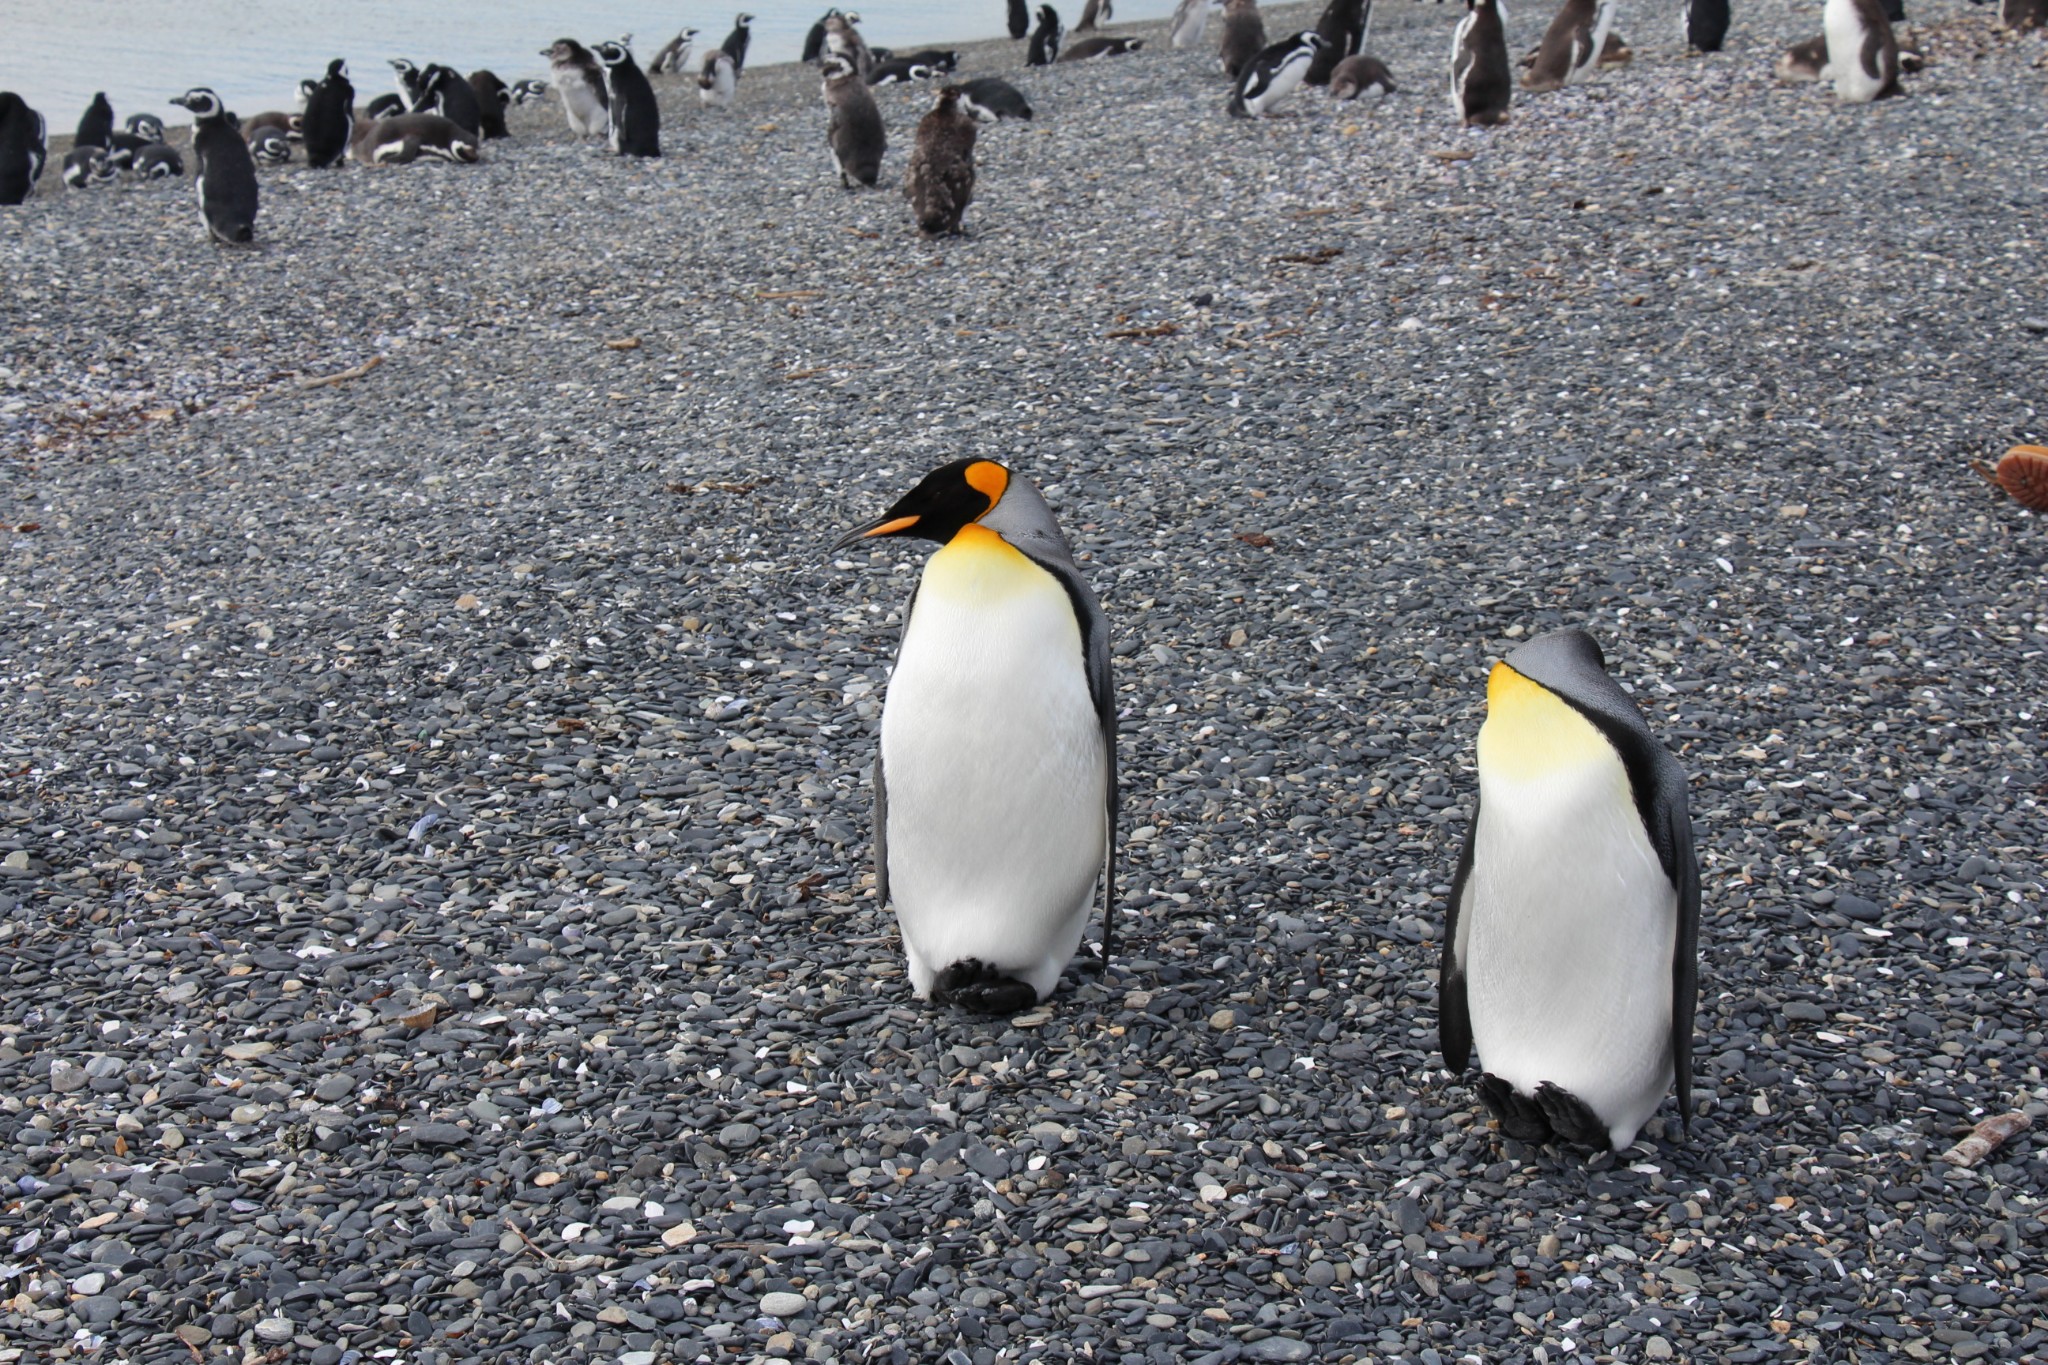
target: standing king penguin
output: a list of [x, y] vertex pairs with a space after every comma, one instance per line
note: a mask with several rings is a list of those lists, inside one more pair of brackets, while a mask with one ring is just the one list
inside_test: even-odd
[[231, 125], [219, 97], [211, 89], [195, 88], [169, 101], [190, 110], [194, 117], [193, 143], [200, 210], [208, 231], [215, 240], [233, 246], [253, 243], [253, 226], [258, 210], [258, 183], [253, 158], [240, 132]]
[[1109, 961], [1117, 795], [1114, 707], [1107, 622], [1046, 502], [1030, 482], [991, 460], [961, 459], [935, 470], [875, 521], [850, 532], [834, 549], [873, 537], [906, 535], [938, 542], [910, 605], [883, 712], [880, 752], [874, 771], [878, 896], [896, 906], [913, 990], [921, 998], [987, 1013], [1014, 1013], [1047, 997], [1079, 947], [1098, 884], [1104, 916], [1103, 963]]
[[1484, 1068], [1477, 1091], [1508, 1136], [1531, 1143], [1559, 1139], [1590, 1148], [1626, 1148], [1676, 1079], [1681, 1121], [1689, 1124], [1692, 1032], [1697, 992], [1698, 873], [1683, 770], [1653, 736], [1635, 702], [1609, 677], [1598, 645], [1585, 631], [1567, 629], [1537, 637], [1494, 666], [1488, 686], [1488, 714], [1478, 738], [1479, 798], [1451, 893], [1440, 975], [1440, 1045], [1447, 1066], [1463, 1072], [1476, 1045]]

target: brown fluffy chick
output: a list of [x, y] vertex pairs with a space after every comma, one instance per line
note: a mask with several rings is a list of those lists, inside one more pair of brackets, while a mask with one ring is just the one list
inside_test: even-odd
[[962, 217], [972, 197], [975, 178], [973, 154], [978, 129], [974, 120], [961, 106], [963, 88], [951, 84], [940, 89], [935, 105], [919, 123], [904, 185], [920, 232], [927, 237], [962, 233]]

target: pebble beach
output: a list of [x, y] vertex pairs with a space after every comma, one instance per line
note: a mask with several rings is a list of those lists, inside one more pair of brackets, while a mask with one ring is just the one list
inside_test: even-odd
[[[629, 162], [569, 137], [556, 103], [518, 109], [478, 166], [264, 170], [255, 250], [213, 248], [184, 182], [43, 194], [0, 218], [0, 1079], [0, 1361], [367, 1362], [1256, 1362], [2019, 1361], [2047, 1351], [2043, 527], [1971, 468], [2048, 433], [2048, 40], [1999, 31], [1992, 8], [1908, 0], [1924, 67], [1901, 99], [1855, 108], [1770, 73], [1779, 51], [1820, 31], [1819, 5], [1739, 5], [1725, 54], [1686, 56], [1675, 12], [1621, 11], [1634, 61], [1466, 132], [1444, 93], [1455, 6], [1383, 0], [1369, 42], [1401, 90], [1351, 105], [1305, 88], [1272, 120], [1230, 120], [1212, 48], [1174, 53], [1155, 23], [1138, 55], [1025, 72], [1021, 42], [966, 45], [960, 73], [1010, 78], [1037, 116], [982, 129], [965, 239], [920, 241], [899, 186], [927, 86], [877, 90], [891, 140], [879, 191], [841, 190], [812, 70], [750, 67], [728, 114], [661, 76], [664, 158]], [[873, 896], [867, 776], [890, 662], [924, 553], [897, 541], [831, 558], [824, 547], [949, 459], [998, 459], [1045, 491], [1112, 621], [1124, 791], [1116, 958], [1014, 1019], [935, 1011], [910, 995], [892, 916]], [[1692, 1115], [1669, 1100], [1633, 1149], [1594, 1157], [1507, 1140], [1435, 1050], [1438, 934], [1471, 809], [1488, 665], [1560, 625], [1587, 627], [1690, 776], [1704, 897]], [[1939, 1158], [1980, 1119], [2017, 1111], [2035, 1121], [1972, 1168]], [[1510, 51], [1533, 47], [1549, 14], [1516, 10]], [[1317, 10], [1268, 10], [1276, 39]]]

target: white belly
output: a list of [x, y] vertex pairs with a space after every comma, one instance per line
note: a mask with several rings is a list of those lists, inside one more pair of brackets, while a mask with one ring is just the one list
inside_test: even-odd
[[1106, 752], [1085, 678], [1080, 634], [1071, 603], [1057, 580], [1013, 551], [957, 550], [949, 545], [928, 566], [888, 689], [880, 741], [886, 782], [888, 875], [914, 987], [924, 997], [935, 974], [961, 959], [977, 958], [1047, 994], [1078, 947], [1106, 849]]
[[1827, 67], [1824, 74], [1832, 80], [1837, 98], [1846, 102], [1869, 102], [1876, 99], [1882, 83], [1865, 73], [1861, 58], [1863, 27], [1855, 6], [1847, 0], [1827, 0], [1824, 9], [1824, 30], [1827, 42]]
[[1673, 959], [1677, 925], [1676, 895], [1635, 813], [1623, 767], [1610, 750], [1592, 762], [1561, 767], [1527, 780], [1490, 779], [1483, 764], [1475, 856], [1459, 930], [1473, 1040], [1483, 1067], [1527, 1096], [1548, 1081], [1580, 1098], [1608, 1125], [1615, 1148], [1625, 1147], [1661, 1102], [1674, 1074], [1670, 1046]]

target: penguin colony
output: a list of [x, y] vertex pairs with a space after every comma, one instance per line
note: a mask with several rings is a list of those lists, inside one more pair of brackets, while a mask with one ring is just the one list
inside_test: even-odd
[[[1113, 951], [1118, 772], [1109, 624], [1046, 500], [1024, 475], [988, 459], [944, 464], [834, 546], [836, 553], [889, 537], [935, 544], [906, 615], [873, 770], [877, 892], [897, 915], [912, 990], [936, 1004], [998, 1014], [1026, 1009], [1051, 995], [1099, 912], [1102, 963]], [[1440, 971], [1440, 1047], [1454, 1072], [1477, 1062], [1476, 1094], [1509, 1137], [1602, 1149], [1626, 1147], [1675, 1088], [1682, 1122], [1688, 1117], [1700, 891], [1685, 777], [1585, 631], [1566, 629], [1526, 642], [1493, 667], [1476, 744], [1477, 799], [1449, 897]], [[222, 244], [251, 244], [259, 211], [256, 163], [287, 160], [296, 143], [311, 167], [402, 162], [426, 155], [467, 162], [538, 84], [394, 59], [398, 92], [359, 112], [343, 61], [305, 84], [301, 114], [260, 113], [238, 126], [211, 89], [194, 88], [170, 101], [192, 112], [196, 188], [205, 229]], [[1364, 52], [1372, 0], [1331, 0], [1316, 27], [1269, 44], [1255, 0], [1224, 0], [1219, 63], [1232, 77], [1231, 114], [1264, 115], [1304, 84], [1327, 84], [1334, 100], [1396, 87], [1384, 65]], [[813, 29], [833, 161], [845, 188], [878, 185], [889, 137], [871, 86], [951, 74], [959, 54], [935, 49], [900, 55], [867, 47], [854, 14], [830, 10]], [[619, 156], [659, 156], [659, 112], [647, 71], [686, 74], [696, 29], [683, 29], [643, 71], [624, 37], [589, 47], [565, 37], [542, 51], [573, 134], [606, 139]], [[903, 183], [919, 232], [958, 235], [974, 192], [977, 125], [1033, 117], [1028, 99], [1003, 79], [987, 76], [942, 87], [917, 128]], [[1825, 0], [1823, 34], [1779, 59], [1859, 103], [1899, 94], [1900, 56], [1882, 0]], [[137, 114], [119, 131], [103, 94], [85, 111], [61, 178], [83, 189], [118, 176], [180, 177], [184, 164], [153, 116]], [[1452, 43], [1452, 99], [1466, 124], [1503, 122], [1511, 95], [1503, 4], [1468, 0]], [[1528, 62], [1525, 91], [1558, 90], [1613, 60], [1612, 0], [1565, 0]], [[13, 94], [0, 92], [0, 203], [32, 195], [47, 155], [44, 119]], [[1042, 4], [1030, 37], [1033, 65], [1139, 51], [1137, 40], [1102, 37], [1065, 47], [1058, 13]], [[729, 105], [746, 61], [751, 16], [742, 13], [699, 76]], [[1681, 17], [1691, 47], [1717, 51], [1729, 25], [1727, 0], [1687, 0]], [[1998, 468], [2000, 484], [2039, 501], [2041, 452], [2023, 447]], [[1200, 42], [1215, 4], [1188, 0], [1173, 19], [1170, 46], [1183, 51]], [[1010, 31], [1024, 39], [1031, 18], [1020, 0], [1009, 0]]]

